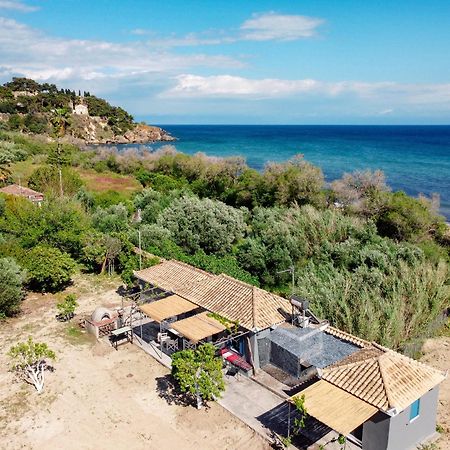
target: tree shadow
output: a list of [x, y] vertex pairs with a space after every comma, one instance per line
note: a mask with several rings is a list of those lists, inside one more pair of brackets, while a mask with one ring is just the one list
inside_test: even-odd
[[174, 378], [170, 374], [165, 376], [159, 377], [156, 378], [157, 385], [156, 389], [159, 397], [164, 399], [170, 405], [174, 404], [178, 406], [192, 406], [196, 407], [196, 402], [192, 395], [188, 393], [184, 393], [180, 391]]

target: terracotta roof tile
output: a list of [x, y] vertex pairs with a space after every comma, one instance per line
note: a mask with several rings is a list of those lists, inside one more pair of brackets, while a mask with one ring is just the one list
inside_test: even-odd
[[322, 370], [321, 378], [335, 385], [386, 412], [394, 408], [398, 411], [403, 410], [445, 379], [446, 375], [442, 372], [388, 349], [374, 344], [370, 347], [364, 348], [339, 362]]
[[135, 276], [141, 280], [161, 288], [164, 290], [175, 293], [177, 290], [197, 281], [212, 277], [212, 275], [204, 271], [179, 261], [171, 260], [166, 260], [154, 266], [138, 271], [134, 272]]
[[175, 293], [208, 310], [224, 316], [229, 320], [236, 321], [245, 328], [252, 330], [256, 328], [263, 329], [285, 321], [287, 315], [290, 311], [290, 305], [287, 300], [266, 291], [223, 274], [216, 276], [180, 262], [171, 260], [134, 273], [139, 279]]

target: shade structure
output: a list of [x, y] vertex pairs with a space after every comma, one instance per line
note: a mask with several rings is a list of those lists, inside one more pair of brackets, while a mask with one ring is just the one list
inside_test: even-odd
[[209, 316], [207, 312], [202, 312], [202, 313], [183, 319], [172, 324], [172, 328], [174, 329], [191, 341], [196, 343], [201, 340], [225, 330], [226, 328], [222, 323], [212, 317]]
[[197, 305], [176, 295], [170, 295], [172, 296], [146, 304], [142, 305], [139, 307], [142, 312], [156, 321], [160, 322], [170, 317], [176, 316], [183, 313], [191, 311], [198, 308]]
[[346, 436], [351, 432], [378, 412], [378, 409], [364, 401], [324, 380], [320, 380], [304, 390], [299, 392], [288, 400], [292, 402], [295, 397], [305, 396], [305, 405], [307, 413], [339, 433]]

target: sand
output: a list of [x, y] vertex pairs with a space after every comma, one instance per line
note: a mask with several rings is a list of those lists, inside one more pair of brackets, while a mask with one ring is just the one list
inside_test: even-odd
[[[447, 371], [450, 369], [450, 337], [443, 336], [435, 339], [428, 339], [425, 343], [422, 350], [424, 355], [421, 359], [421, 361], [439, 369]], [[442, 427], [442, 431], [441, 436], [437, 443], [437, 447], [442, 450], [450, 450], [450, 373], [440, 386], [437, 422], [438, 426]]]
[[[167, 375], [167, 370], [137, 347], [131, 344], [122, 345], [117, 352], [104, 342], [97, 342], [70, 325], [57, 322], [55, 305], [60, 296], [31, 294], [24, 302], [22, 316], [0, 324], [0, 361], [2, 369], [0, 375], [0, 449], [78, 449], [196, 449], [250, 449], [261, 450], [270, 448], [266, 441], [220, 406], [212, 402], [209, 409], [197, 410], [192, 407], [170, 405], [157, 394], [157, 383]], [[30, 334], [36, 340], [47, 342], [57, 354], [54, 373], [47, 372], [44, 392], [39, 396], [31, 386], [15, 381], [12, 373], [7, 371], [8, 360], [6, 353], [14, 343], [26, 339]], [[120, 306], [120, 298], [115, 291], [119, 281], [99, 283], [95, 278], [79, 277], [68, 292], [80, 292], [78, 315], [72, 322], [74, 326], [81, 315], [90, 313], [96, 305]]]

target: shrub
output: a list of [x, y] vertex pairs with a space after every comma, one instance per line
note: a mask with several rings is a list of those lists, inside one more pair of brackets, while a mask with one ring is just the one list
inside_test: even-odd
[[120, 203], [120, 204], [111, 206], [107, 208], [98, 207], [92, 217], [92, 221], [95, 228], [105, 233], [112, 232], [119, 232], [127, 230], [129, 225], [128, 220], [128, 210], [124, 204]]
[[201, 200], [195, 197], [184, 197], [174, 201], [159, 217], [157, 222], [160, 226], [169, 230], [175, 242], [189, 252], [194, 253], [201, 249], [208, 253], [223, 254], [231, 249], [231, 245], [243, 236], [245, 229], [244, 215], [242, 211], [226, 205], [221, 202], [208, 199]]
[[37, 246], [28, 252], [24, 264], [28, 272], [30, 288], [41, 291], [55, 292], [67, 286], [70, 281], [75, 268], [75, 264], [71, 257], [67, 254], [62, 252], [56, 248], [41, 246]]
[[13, 258], [0, 258], [0, 316], [10, 316], [18, 311], [20, 302], [23, 297], [23, 284], [25, 280], [25, 273]]
[[[60, 186], [59, 169], [55, 166], [43, 166], [38, 168], [33, 172], [28, 180], [29, 187], [41, 192], [52, 195], [60, 195]], [[69, 167], [62, 167], [61, 172], [63, 189], [64, 195], [72, 195], [78, 192], [83, 184], [82, 180], [76, 171]]]
[[58, 318], [65, 321], [69, 320], [74, 317], [75, 310], [78, 305], [76, 297], [74, 294], [70, 294], [65, 297], [63, 301], [57, 304], [57, 308], [59, 313]]

